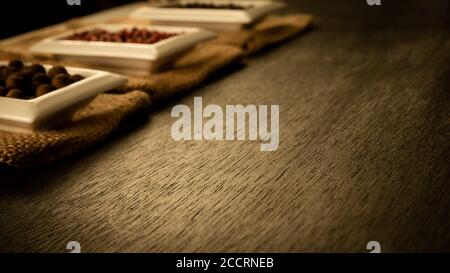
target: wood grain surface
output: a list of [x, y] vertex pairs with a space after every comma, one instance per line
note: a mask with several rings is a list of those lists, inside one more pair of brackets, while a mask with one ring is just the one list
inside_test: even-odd
[[[164, 252], [251, 252], [347, 251], [366, 252], [367, 241], [380, 241], [383, 252], [410, 251], [450, 251], [450, 144], [450, 80], [450, 4], [447, 0], [425, 1], [382, 1], [381, 7], [369, 7], [364, 1], [307, 0], [291, 2], [291, 10], [310, 12], [318, 17], [317, 27], [307, 34], [246, 60], [245, 64], [227, 69], [193, 92], [154, 109], [150, 115], [138, 117], [105, 143], [95, 149], [48, 167], [23, 171], [2, 169], [0, 175], [0, 251], [38, 251], [64, 252], [67, 241], [80, 241], [83, 252], [117, 251]], [[174, 119], [170, 117], [170, 108], [179, 103], [193, 105], [193, 96], [203, 96], [203, 104], [280, 104], [280, 146], [276, 152], [259, 152], [259, 143], [243, 141], [227, 142], [189, 141], [175, 142], [169, 133]]]

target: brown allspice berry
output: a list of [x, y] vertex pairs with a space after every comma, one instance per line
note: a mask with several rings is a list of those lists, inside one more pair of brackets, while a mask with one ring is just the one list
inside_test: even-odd
[[36, 82], [41, 84], [50, 83], [50, 78], [46, 75], [43, 73], [38, 73], [34, 74], [32, 78], [32, 82]]
[[1, 71], [0, 74], [0, 79], [2, 79], [6, 81], [7, 77], [13, 74], [17, 74], [18, 72], [18, 70], [16, 68], [12, 67], [7, 67]]
[[55, 89], [52, 85], [48, 84], [41, 84], [36, 90], [36, 97], [39, 97], [46, 94], [51, 92], [55, 90]]
[[72, 82], [69, 75], [65, 74], [59, 74], [55, 76], [52, 79], [51, 83], [55, 88], [59, 89], [71, 84]]
[[18, 75], [12, 75], [8, 77], [6, 81], [6, 86], [11, 89], [23, 89], [25, 86], [25, 82], [24, 78]]
[[45, 74], [46, 72], [46, 70], [43, 65], [39, 64], [35, 64], [37, 63], [30, 65], [31, 70], [36, 74], [38, 73], [42, 73]]
[[25, 67], [23, 68], [22, 68], [19, 74], [27, 81], [31, 81], [31, 80], [35, 73], [33, 71], [30, 67]]
[[26, 94], [21, 90], [16, 88], [15, 89], [11, 89], [7, 94], [6, 97], [11, 98], [24, 99], [26, 98]]
[[24, 66], [22, 61], [15, 59], [16, 60], [12, 60], [9, 62], [9, 66], [18, 69], [22, 68]]
[[58, 75], [59, 74], [68, 74], [66, 69], [63, 66], [55, 65], [47, 73], [50, 78], [52, 78]]
[[44, 84], [46, 83], [35, 82], [37, 81], [32, 81], [30, 86], [31, 90], [35, 92], [38, 87], [43, 84]]

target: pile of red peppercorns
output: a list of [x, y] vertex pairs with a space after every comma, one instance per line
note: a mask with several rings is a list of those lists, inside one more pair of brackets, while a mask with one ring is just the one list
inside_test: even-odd
[[177, 33], [171, 33], [148, 30], [143, 28], [137, 28], [135, 27], [131, 29], [124, 29], [117, 32], [110, 32], [106, 30], [102, 29], [96, 29], [88, 31], [77, 32], [70, 36], [64, 39], [68, 40], [87, 41], [113, 42], [128, 43], [149, 44], [153, 44], [168, 38], [178, 35]]
[[195, 3], [180, 3], [174, 4], [167, 6], [170, 8], [183, 8], [204, 9], [224, 9], [237, 10], [241, 10], [248, 9], [254, 7], [251, 5], [240, 5], [232, 3], [227, 4], [213, 3], [197, 3], [193, 2]]
[[47, 71], [41, 64], [24, 65], [23, 61], [17, 60], [11, 60], [7, 66], [0, 66], [0, 97], [5, 97], [21, 99], [32, 99], [46, 94], [81, 80], [85, 77], [77, 74], [71, 76], [63, 66], [54, 66]]

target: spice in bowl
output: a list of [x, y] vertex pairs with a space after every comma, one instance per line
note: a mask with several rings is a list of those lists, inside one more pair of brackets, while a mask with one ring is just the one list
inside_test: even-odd
[[153, 44], [171, 37], [178, 35], [177, 33], [170, 33], [144, 29], [145, 28], [137, 28], [135, 27], [130, 29], [123, 29], [119, 31], [115, 32], [111, 32], [103, 29], [96, 29], [87, 31], [77, 32], [68, 37], [64, 38], [66, 40], [82, 41], [99, 42], [113, 42], [126, 43], [149, 44]]
[[9, 62], [8, 66], [0, 66], [0, 97], [4, 97], [20, 99], [32, 99], [49, 93], [53, 91], [67, 86], [73, 83], [83, 80], [84, 77], [77, 74], [71, 76], [63, 66], [54, 66], [47, 71], [41, 64], [25, 65], [21, 60], [13, 60]]
[[236, 10], [240, 10], [249, 9], [253, 7], [252, 5], [240, 5], [232, 3], [227, 4], [217, 3], [197, 3], [194, 2], [190, 3], [179, 3], [173, 4], [166, 6], [169, 8], [176, 8], [197, 9], [223, 9]]

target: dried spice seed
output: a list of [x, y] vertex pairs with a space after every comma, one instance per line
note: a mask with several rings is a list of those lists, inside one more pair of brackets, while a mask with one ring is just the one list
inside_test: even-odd
[[47, 75], [51, 78], [52, 78], [59, 74], [68, 74], [66, 69], [62, 66], [56, 65], [57, 66], [53, 66], [48, 72]]
[[2, 70], [0, 75], [0, 79], [6, 80], [7, 78], [8, 77], [13, 74], [18, 73], [18, 70], [16, 68], [12, 67], [7, 67]]
[[39, 97], [46, 94], [51, 92], [55, 90], [55, 89], [52, 85], [48, 84], [42, 84], [44, 85], [40, 85], [36, 90], [36, 97]]
[[34, 74], [33, 70], [29, 67], [23, 67], [20, 72], [19, 75], [23, 77], [26, 81], [30, 81], [34, 75]]
[[40, 64], [32, 64], [30, 67], [32, 71], [36, 74], [41, 73], [45, 74], [46, 72], [45, 68]]
[[50, 83], [50, 78], [46, 75], [43, 73], [36, 73], [32, 78], [32, 82], [40, 83], [41, 84]]
[[16, 75], [12, 75], [8, 77], [6, 81], [6, 86], [11, 89], [23, 89], [25, 86], [25, 81], [23, 77]]
[[27, 97], [26, 96], [24, 92], [22, 90], [18, 89], [12, 89], [7, 93], [6, 97], [11, 98], [23, 99]]
[[52, 78], [51, 84], [56, 88], [59, 89], [71, 84], [72, 83], [70, 78], [71, 77], [66, 74], [61, 73]]
[[15, 67], [13, 68], [19, 69], [23, 67], [23, 65], [22, 61], [18, 60], [12, 60], [9, 62], [9, 66], [11, 67]]

